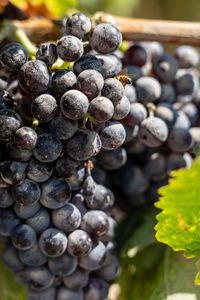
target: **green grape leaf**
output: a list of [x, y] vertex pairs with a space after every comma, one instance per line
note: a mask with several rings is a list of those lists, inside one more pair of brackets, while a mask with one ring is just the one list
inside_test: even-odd
[[163, 211], [157, 215], [158, 222], [155, 228], [156, 230], [156, 236], [157, 240], [170, 246], [176, 251], [184, 251], [186, 257], [190, 258], [200, 256], [200, 184], [199, 180], [200, 172], [200, 159], [196, 159], [191, 168], [192, 169], [184, 169], [172, 172], [172, 177], [168, 185], [163, 187], [159, 190], [161, 196], [160, 200], [156, 203], [156, 207]]
[[0, 264], [0, 299], [3, 300], [25, 300], [27, 299], [26, 290], [25, 288], [16, 282], [14, 277], [13, 273], [9, 270], [1, 263]]

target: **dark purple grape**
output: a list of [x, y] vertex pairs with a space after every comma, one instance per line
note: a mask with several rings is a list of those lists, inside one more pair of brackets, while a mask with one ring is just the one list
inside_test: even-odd
[[90, 44], [93, 49], [100, 53], [105, 54], [111, 53], [118, 49], [119, 48], [122, 41], [122, 37], [121, 33], [118, 29], [118, 28], [113, 25], [109, 23], [101, 23], [103, 24], [98, 24], [94, 29], [92, 33], [92, 35], [90, 39]]
[[128, 48], [129, 49], [125, 52], [123, 60], [125, 64], [129, 64], [134, 65], [138, 67], [140, 67], [144, 66], [147, 62], [148, 58], [148, 54], [146, 50], [142, 45], [138, 44], [135, 44]]
[[61, 288], [60, 286], [57, 292], [57, 300], [84, 300], [84, 298], [83, 291], [79, 290], [78, 291], [69, 289], [65, 287], [61, 286]]
[[16, 215], [14, 211], [10, 208], [0, 208], [0, 233], [1, 235], [6, 237], [11, 235], [15, 227], [20, 224], [20, 220]]
[[32, 150], [35, 148], [37, 141], [37, 134], [34, 129], [33, 129], [29, 127], [21, 127], [15, 132], [14, 139], [14, 143], [18, 149], [19, 148], [21, 150]]
[[161, 93], [161, 87], [159, 81], [152, 77], [145, 76], [138, 79], [135, 84], [136, 85], [136, 89], [137, 99], [140, 101], [144, 103], [149, 102], [153, 102], [160, 97]]
[[140, 141], [149, 147], [158, 147], [160, 146], [167, 140], [168, 136], [168, 129], [166, 124], [162, 119], [155, 117], [148, 117], [148, 118], [142, 121], [139, 133]]
[[177, 153], [184, 153], [186, 152], [191, 148], [192, 144], [192, 136], [189, 131], [189, 130], [182, 128], [174, 128], [171, 132], [168, 139], [168, 145], [171, 151]]
[[91, 31], [92, 27], [92, 25], [90, 19], [85, 15], [81, 13], [75, 13], [66, 19], [66, 32], [68, 35], [72, 35], [77, 37], [81, 39], [85, 37]]
[[35, 182], [28, 179], [25, 179], [23, 182], [17, 185], [16, 185], [12, 188], [12, 192], [15, 202], [22, 205], [30, 205], [40, 200], [41, 192], [39, 184]]
[[124, 122], [127, 126], [134, 128], [136, 125], [140, 125], [141, 122], [147, 118], [147, 111], [144, 105], [140, 103], [136, 102], [135, 103], [131, 103], [130, 107], [130, 111], [128, 115], [125, 117]]
[[71, 90], [67, 92], [61, 97], [60, 106], [60, 108], [62, 112], [65, 116], [66, 117], [73, 120], [81, 119], [86, 113], [88, 109], [89, 103], [88, 99], [85, 95], [85, 94], [77, 90]]
[[52, 222], [56, 228], [58, 228], [62, 230], [67, 233], [70, 232], [72, 232], [80, 226], [81, 220], [81, 215], [77, 207], [70, 203], [67, 203], [66, 205], [58, 209], [54, 209], [52, 212]]
[[50, 72], [48, 68], [45, 63], [39, 60], [32, 60], [27, 62], [23, 65], [19, 71], [19, 85], [27, 92], [35, 95], [45, 93], [48, 89], [50, 85]]
[[58, 139], [62, 140], [66, 140], [70, 138], [74, 135], [78, 128], [78, 124], [76, 120], [72, 120], [67, 118], [60, 113], [58, 113], [51, 121], [49, 125], [49, 129]]
[[43, 163], [35, 159], [33, 159], [29, 161], [26, 172], [27, 177], [32, 180], [39, 183], [47, 181], [50, 178], [53, 171], [52, 166], [51, 164]]
[[57, 139], [55, 135], [47, 133], [45, 133], [40, 135], [39, 135], [35, 149], [33, 151], [34, 155], [39, 161], [44, 162], [52, 162], [56, 160], [60, 155], [63, 149], [61, 142]]
[[58, 39], [57, 48], [57, 53], [58, 55], [62, 60], [71, 62], [75, 61], [80, 58], [83, 54], [83, 46], [81, 40], [74, 36], [70, 35], [65, 35], [67, 36], [63, 36], [59, 41]]
[[102, 148], [103, 148], [107, 150], [113, 150], [119, 147], [123, 144], [125, 140], [126, 134], [125, 130], [123, 126], [120, 122], [116, 121], [109, 121], [105, 123], [102, 129], [101, 128], [99, 133], [102, 144]]
[[21, 44], [17, 43], [10, 43], [0, 49], [0, 57], [1, 65], [6, 69], [10, 71], [17, 71], [25, 64], [28, 59], [28, 54], [26, 50]]
[[109, 98], [114, 104], [119, 102], [123, 96], [124, 94], [124, 88], [122, 84], [118, 79], [114, 78], [107, 78], [104, 83], [104, 85], [102, 91], [102, 96]]
[[66, 142], [66, 151], [69, 156], [75, 160], [82, 161], [86, 160], [98, 154], [101, 148], [101, 141], [99, 136], [96, 132], [88, 130], [89, 129], [78, 129], [74, 136]]
[[78, 60], [74, 63], [73, 70], [74, 71], [76, 75], [78, 75], [82, 72], [86, 70], [92, 69], [97, 71], [101, 73], [101, 63], [99, 59], [95, 56], [90, 54], [85, 54]]
[[6, 208], [12, 206], [12, 205], [14, 202], [14, 200], [12, 196], [11, 190], [8, 188], [0, 188], [0, 208]]
[[100, 93], [102, 89], [104, 84], [104, 80], [101, 74], [95, 70], [86, 70], [82, 72], [81, 72], [78, 77], [77, 80], [77, 89], [79, 90], [87, 96], [89, 100], [90, 100], [98, 96]]
[[176, 59], [172, 56], [167, 54], [163, 54], [161, 55], [156, 57], [153, 61], [153, 67], [152, 65], [153, 71], [154, 73], [159, 80], [164, 83], [169, 83], [173, 81], [175, 77], [176, 73], [178, 69], [178, 65]]
[[43, 254], [49, 257], [58, 257], [62, 255], [63, 255], [66, 250], [68, 241], [66, 235], [60, 230], [52, 228], [49, 228], [40, 235], [39, 240], [39, 247]]
[[67, 250], [69, 254], [76, 257], [80, 257], [86, 255], [92, 248], [92, 241], [89, 235], [85, 231], [81, 230], [76, 230], [69, 234], [68, 239], [68, 243]]
[[48, 94], [43, 94], [39, 96], [32, 102], [31, 107], [31, 109], [33, 116], [37, 119], [42, 122], [48, 122], [52, 119], [53, 119], [58, 109], [56, 101], [56, 99], [52, 96]]
[[113, 170], [121, 168], [126, 162], [127, 160], [127, 153], [125, 149], [126, 148], [116, 148], [118, 149], [106, 151], [108, 150], [102, 150], [99, 154], [97, 158], [98, 158], [98, 162], [99, 162], [101, 166], [107, 170]]
[[29, 225], [23, 224], [21, 224], [16, 227], [11, 236], [12, 244], [13, 242], [14, 247], [20, 250], [27, 250], [33, 247], [36, 242], [37, 236], [35, 231]]
[[103, 265], [105, 258], [106, 248], [104, 244], [100, 241], [93, 243], [93, 245], [92, 250], [87, 254], [84, 256], [80, 257], [79, 262], [79, 266], [85, 270], [92, 271], [98, 270]]
[[48, 259], [40, 250], [37, 243], [32, 247], [27, 250], [21, 250], [18, 252], [19, 256], [21, 262], [27, 266], [32, 267], [38, 267], [44, 265], [47, 261]]
[[89, 278], [89, 276], [88, 272], [80, 268], [77, 268], [71, 275], [64, 277], [64, 283], [67, 288], [74, 290], [80, 290], [86, 286], [88, 282]]
[[134, 86], [130, 84], [126, 84], [124, 88], [124, 95], [128, 98], [130, 103], [132, 104], [132, 103], [136, 102], [137, 97], [136, 96], [136, 90]]
[[24, 269], [24, 265], [20, 258], [19, 258], [17, 249], [11, 244], [4, 249], [4, 250], [2, 254], [2, 260], [6, 267], [7, 267], [13, 271], [14, 272], [18, 272], [23, 270]]
[[76, 270], [78, 262], [76, 258], [71, 256], [67, 254], [64, 254], [58, 257], [48, 259], [48, 266], [50, 270], [54, 275], [62, 277], [67, 276], [68, 276], [74, 272]]
[[36, 54], [36, 59], [44, 62], [50, 67], [55, 63], [58, 57], [56, 48], [56, 44], [50, 42], [46, 42], [41, 44], [40, 45]]
[[114, 113], [112, 118], [115, 120], [121, 120], [123, 119], [129, 114], [130, 110], [130, 102], [128, 98], [124, 95], [118, 103], [114, 104]]
[[0, 173], [1, 177], [7, 184], [12, 185], [19, 183], [24, 179], [24, 176], [27, 165], [27, 163], [18, 162], [14, 161], [6, 161], [0, 164]]
[[112, 54], [108, 55], [97, 55], [97, 58], [100, 60], [101, 64], [101, 73], [102, 75], [105, 79], [108, 78], [116, 76], [122, 71], [122, 64], [120, 59], [118, 59], [115, 55], [111, 55]]
[[85, 300], [97, 300], [106, 299], [108, 292], [108, 283], [105, 282], [105, 281], [98, 277], [93, 277], [95, 276], [91, 277], [88, 284], [84, 290]]
[[26, 220], [26, 223], [34, 229], [37, 234], [40, 234], [48, 228], [50, 227], [51, 220], [50, 219], [50, 215], [47, 209], [43, 208], [41, 208], [35, 215], [31, 217]]
[[71, 192], [70, 187], [67, 181], [64, 180], [64, 178], [58, 178], [54, 177], [42, 184], [42, 192], [41, 196], [40, 201], [42, 205], [50, 209], [55, 209], [63, 207], [69, 200], [71, 196]]
[[90, 210], [92, 211], [88, 211], [83, 217], [81, 224], [81, 229], [85, 231], [93, 237], [97, 237], [98, 238], [106, 234], [106, 233], [108, 229], [108, 220], [107, 216], [103, 211], [97, 210]]
[[99, 96], [95, 98], [90, 102], [88, 112], [91, 117], [91, 119], [95, 121], [95, 122], [102, 123], [107, 121], [112, 118], [114, 111], [114, 107], [112, 103], [108, 98], [100, 96]]
[[77, 78], [73, 71], [63, 70], [59, 70], [55, 72], [52, 77], [52, 83], [51, 81], [53, 91], [59, 96], [61, 96], [66, 92], [71, 89], [76, 85]]
[[177, 61], [180, 68], [187, 68], [196, 67], [199, 63], [199, 55], [198, 51], [194, 47], [186, 45], [182, 45], [177, 48], [175, 52], [175, 57]]

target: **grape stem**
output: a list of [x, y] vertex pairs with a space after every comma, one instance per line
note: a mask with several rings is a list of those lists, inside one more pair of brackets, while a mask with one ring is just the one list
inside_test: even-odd
[[19, 29], [21, 28], [16, 28], [14, 34], [18, 41], [19, 42], [23, 45], [28, 52], [30, 56], [35, 56], [38, 49], [37, 48], [30, 40], [24, 31], [25, 30]]

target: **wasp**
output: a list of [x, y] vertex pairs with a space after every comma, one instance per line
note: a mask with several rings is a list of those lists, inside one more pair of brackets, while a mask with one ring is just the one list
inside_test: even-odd
[[121, 74], [117, 75], [116, 78], [117, 79], [121, 82], [123, 86], [127, 85], [128, 84], [132, 84], [134, 76], [133, 74], [127, 74], [127, 70], [125, 69], [123, 70], [122, 70]]

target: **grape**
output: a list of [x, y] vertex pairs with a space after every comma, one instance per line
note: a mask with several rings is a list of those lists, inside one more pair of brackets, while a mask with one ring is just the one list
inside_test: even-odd
[[27, 165], [27, 163], [18, 162], [14, 161], [6, 161], [0, 164], [0, 173], [1, 177], [7, 184], [12, 185], [19, 183], [24, 179], [24, 175]]
[[37, 291], [46, 289], [52, 285], [54, 280], [54, 277], [47, 267], [43, 266], [39, 266], [41, 267], [36, 267], [32, 268], [28, 267], [22, 271], [18, 273], [17, 274], [17, 275], [21, 280], [23, 282], [27, 285], [32, 289]]
[[104, 186], [99, 184], [95, 186], [94, 192], [94, 196], [90, 199], [85, 199], [86, 201], [87, 207], [94, 209], [104, 210], [114, 205], [114, 196], [112, 192]]
[[59, 70], [55, 72], [52, 77], [52, 83], [51, 81], [53, 91], [59, 96], [61, 96], [66, 92], [71, 89], [76, 85], [77, 78], [73, 71], [61, 70]]
[[28, 150], [21, 150], [17, 148], [13, 145], [10, 148], [10, 159], [17, 161], [25, 162], [29, 161], [32, 157], [33, 154], [32, 151]]
[[41, 208], [35, 215], [31, 217], [26, 220], [26, 223], [34, 229], [37, 234], [39, 234], [43, 232], [45, 230], [50, 226], [50, 217], [49, 213], [46, 208]]
[[79, 262], [79, 266], [85, 270], [92, 271], [97, 270], [100, 268], [104, 261], [105, 257], [105, 253], [106, 249], [104, 244], [100, 241], [96, 242], [98, 243], [94, 243], [92, 249], [87, 255], [80, 257]]
[[98, 165], [96, 168], [92, 170], [91, 174], [95, 181], [96, 182], [99, 184], [105, 185], [107, 181], [107, 175], [106, 171], [101, 168]]
[[66, 35], [68, 36], [64, 36], [58, 41], [57, 46], [57, 53], [58, 55], [62, 60], [71, 62], [75, 61], [80, 58], [83, 54], [83, 46], [81, 41], [76, 37], [71, 35]]
[[98, 96], [100, 93], [102, 89], [104, 84], [104, 80], [102, 76], [98, 71], [94, 70], [85, 70], [78, 75], [77, 80], [77, 89], [86, 95], [88, 98], [90, 100]]
[[[101, 241], [108, 243], [109, 242], [112, 240], [113, 240], [115, 234], [115, 230], [117, 225], [116, 221], [111, 217], [108, 216], [108, 229], [106, 233], [102, 238], [101, 236]], [[106, 250], [106, 255], [104, 263], [105, 263], [107, 258], [108, 245], [107, 243]]]
[[23, 205], [29, 205], [39, 201], [41, 194], [41, 192], [39, 184], [35, 182], [28, 179], [26, 179], [21, 183], [19, 184], [14, 186], [12, 189], [12, 194], [16, 203]]
[[75, 175], [78, 170], [81, 169], [82, 165], [82, 163], [75, 160], [66, 155], [61, 158], [59, 158], [56, 162], [55, 168], [57, 173], [60, 177], [64, 177], [67, 178], [73, 175]]
[[63, 94], [60, 103], [60, 108], [62, 112], [65, 116], [66, 117], [73, 120], [81, 119], [84, 116], [88, 109], [89, 103], [89, 102], [87, 98], [82, 92], [75, 90], [71, 90]]
[[44, 265], [47, 261], [48, 259], [40, 250], [37, 243], [35, 243], [32, 247], [26, 250], [19, 250], [19, 257], [21, 262], [27, 266], [32, 267], [38, 267]]
[[15, 133], [14, 138], [14, 142], [17, 148], [21, 149], [22, 150], [32, 150], [35, 148], [37, 141], [37, 133], [32, 128], [28, 127], [20, 127]]
[[89, 279], [88, 272], [80, 268], [77, 268], [71, 275], [64, 277], [64, 283], [67, 288], [74, 290], [80, 290], [86, 286], [88, 282]]
[[21, 67], [25, 64], [28, 59], [28, 54], [26, 50], [21, 44], [17, 43], [10, 43], [3, 47], [0, 51], [0, 57], [1, 65], [6, 69], [9, 71], [18, 71], [20, 67]]
[[82, 194], [76, 194], [71, 198], [70, 203], [77, 207], [81, 215], [82, 218], [83, 216], [87, 211], [87, 210], [84, 204], [84, 198]]
[[145, 42], [140, 42], [139, 45], [143, 46], [146, 50], [147, 51], [149, 56], [153, 59], [158, 56], [162, 55], [164, 51], [162, 44], [158, 42], [154, 41], [154, 42], [147, 41]]
[[76, 75], [78, 75], [82, 72], [90, 69], [95, 70], [101, 73], [101, 63], [99, 59], [95, 56], [90, 54], [86, 54], [84, 55], [74, 63], [73, 69]]
[[129, 168], [127, 164], [125, 167], [114, 174], [114, 181], [122, 190], [127, 196], [140, 195], [142, 194], [147, 190], [148, 186], [148, 181], [145, 175], [142, 171], [140, 167], [133, 165], [132, 164]]
[[180, 169], [182, 168], [186, 168], [187, 166], [186, 160], [185, 159], [183, 155], [181, 154], [171, 153], [166, 157], [166, 161], [167, 171], [170, 172], [174, 170]]
[[153, 102], [161, 96], [161, 88], [160, 84], [156, 79], [152, 77], [145, 76], [138, 79], [135, 84], [136, 86], [136, 92], [138, 100], [145, 103], [148, 102]]
[[35, 95], [44, 93], [48, 90], [50, 83], [50, 72], [48, 68], [45, 63], [39, 60], [32, 60], [27, 62], [20, 68], [19, 73], [19, 83], [20, 87], [24, 89], [27, 93], [33, 94]]
[[168, 139], [168, 145], [171, 151], [177, 153], [182, 153], [186, 152], [191, 148], [192, 144], [192, 137], [190, 133], [187, 129], [181, 128], [174, 128], [171, 132]]
[[68, 35], [72, 35], [77, 37], [81, 39], [85, 37], [91, 30], [92, 26], [90, 19], [85, 15], [81, 13], [75, 13], [71, 15], [73, 16], [68, 17], [66, 23], [66, 32]]
[[98, 154], [101, 148], [101, 141], [99, 135], [93, 131], [91, 131], [87, 129], [78, 129], [74, 136], [66, 142], [66, 151], [69, 156], [75, 160], [82, 161], [86, 160]]
[[147, 111], [144, 105], [140, 103], [136, 102], [130, 104], [130, 111], [126, 117], [125, 117], [124, 121], [127, 126], [134, 128], [134, 126], [139, 125], [140, 125], [141, 122], [147, 118]]
[[60, 230], [52, 228], [49, 228], [42, 233], [39, 238], [39, 247], [43, 254], [49, 257], [58, 257], [62, 255], [66, 251], [68, 240], [65, 234]]
[[56, 101], [56, 99], [52, 96], [48, 94], [43, 94], [39, 96], [32, 102], [31, 107], [32, 113], [35, 118], [42, 122], [48, 122], [52, 119], [53, 119], [58, 109]]
[[16, 226], [20, 224], [20, 219], [15, 215], [14, 211], [10, 208], [5, 208], [7, 209], [0, 208], [0, 234], [3, 236], [11, 236], [11, 234], [13, 230]]
[[107, 78], [104, 83], [104, 85], [102, 91], [102, 96], [109, 98], [112, 102], [116, 104], [117, 103], [120, 101], [124, 94], [124, 88], [121, 82], [115, 78]]
[[112, 55], [97, 55], [97, 58], [100, 60], [101, 64], [101, 73], [102, 75], [105, 79], [108, 78], [116, 76], [121, 72], [122, 68], [122, 64], [121, 62], [116, 56]]
[[108, 281], [114, 280], [119, 273], [120, 269], [119, 265], [119, 261], [115, 258], [113, 258], [113, 259], [110, 263], [106, 265], [101, 267], [101, 269], [97, 271], [97, 275], [103, 279], [103, 280]]
[[42, 192], [40, 200], [43, 206], [48, 207], [46, 208], [54, 209], [63, 207], [69, 200], [71, 196], [71, 192], [69, 184], [63, 179], [65, 178], [58, 178], [54, 177], [42, 184]]
[[106, 149], [107, 150], [112, 150], [117, 148], [121, 146], [125, 140], [126, 134], [125, 130], [122, 124], [117, 121], [109, 121], [105, 123], [103, 127], [100, 131], [100, 137], [102, 144], [102, 148]]
[[191, 124], [193, 125], [194, 124], [198, 121], [199, 115], [198, 109], [195, 104], [191, 103], [187, 103], [181, 108], [182, 112], [184, 112], [189, 119]]
[[177, 113], [176, 121], [173, 127], [173, 128], [177, 128], [188, 129], [191, 127], [191, 124], [189, 119], [185, 113], [183, 111], [179, 110]]
[[79, 211], [73, 204], [69, 203], [66, 204], [66, 205], [58, 209], [53, 210], [52, 215], [52, 221], [55, 227], [56, 227], [64, 231], [65, 232], [71, 232], [78, 228], [80, 226], [81, 220], [81, 215]]
[[179, 69], [176, 74], [175, 83], [175, 88], [177, 95], [184, 95], [182, 96], [190, 95], [194, 93], [196, 88], [195, 76], [192, 74], [188, 72], [187, 72], [183, 69]]
[[11, 236], [11, 239], [13, 244], [15, 248], [22, 250], [27, 250], [34, 246], [35, 243], [37, 238], [36, 233], [29, 225], [23, 224], [21, 224], [17, 226]]
[[48, 164], [46, 163], [41, 162], [35, 159], [33, 159], [29, 161], [26, 171], [26, 176], [31, 180], [39, 183], [47, 181], [50, 178], [53, 171], [52, 165], [49, 162]]
[[12, 197], [11, 190], [7, 188], [0, 188], [0, 208], [6, 208], [10, 206], [14, 203], [14, 201]]
[[166, 177], [166, 159], [164, 155], [157, 153], [153, 153], [149, 158], [148, 162], [145, 164], [144, 168], [144, 172], [149, 179], [154, 181], [158, 181], [161, 180]]
[[114, 108], [112, 103], [108, 98], [100, 96], [98, 96], [91, 101], [89, 107], [88, 112], [94, 121], [101, 123], [102, 123], [112, 118], [114, 112]]
[[107, 23], [101, 23], [103, 24], [98, 24], [94, 29], [90, 40], [90, 44], [93, 49], [100, 53], [105, 54], [111, 53], [118, 49], [119, 48], [122, 41], [122, 37], [121, 33], [118, 29], [118, 28], [111, 24]]
[[158, 79], [162, 82], [165, 83], [169, 83], [173, 81], [175, 77], [178, 67], [178, 65], [176, 59], [172, 56], [164, 53], [164, 54], [161, 55], [156, 57], [153, 61], [153, 67], [152, 65], [153, 71]]
[[13, 116], [8, 116], [1, 114], [0, 115], [0, 140], [4, 141], [8, 141], [12, 139], [13, 137], [13, 136], [17, 130], [18, 129], [21, 127], [21, 122]]
[[52, 162], [56, 160], [60, 155], [62, 151], [62, 146], [61, 142], [57, 139], [55, 135], [47, 133], [45, 133], [38, 136], [38, 140], [35, 148], [33, 152], [35, 157], [40, 161], [43, 162]]
[[57, 296], [57, 300], [84, 300], [83, 293], [82, 291], [77, 291], [71, 290], [65, 287], [62, 287], [62, 286], [58, 289]]
[[56, 46], [54, 43], [49, 42], [45, 43], [41, 43], [36, 54], [36, 59], [44, 62], [50, 67], [55, 63], [58, 57], [57, 53]]
[[14, 272], [18, 272], [24, 269], [24, 266], [22, 261], [20, 261], [17, 250], [11, 244], [5, 248], [2, 254], [2, 260], [5, 265]]
[[197, 66], [199, 63], [199, 55], [198, 51], [194, 47], [186, 45], [181, 45], [183, 46], [180, 46], [176, 49], [175, 56], [176, 59], [180, 68], [188, 68]]
[[113, 119], [116, 120], [121, 120], [125, 118], [128, 114], [130, 111], [130, 102], [126, 96], [123, 96], [119, 102], [115, 104], [114, 105], [114, 110]]
[[[0, 79], [0, 91], [2, 91], [3, 89], [3, 91], [7, 89], [8, 85], [8, 82], [5, 80], [1, 78]], [[3, 93], [0, 93], [1, 97], [1, 101], [4, 102], [2, 95], [4, 95], [4, 91]], [[2, 108], [6, 108], [4, 104], [2, 102]]]
[[132, 104], [132, 103], [136, 102], [136, 97], [137, 99], [136, 94], [136, 90], [134, 86], [130, 84], [126, 84], [124, 88], [124, 95], [128, 98], [130, 103]]
[[168, 83], [165, 83], [161, 84], [161, 94], [158, 100], [159, 103], [165, 102], [169, 102], [171, 103], [175, 102], [176, 98], [176, 93], [174, 88], [172, 84]]
[[49, 125], [49, 129], [58, 139], [62, 140], [66, 140], [70, 138], [74, 135], [78, 128], [78, 124], [77, 124], [76, 120], [72, 120], [68, 119], [60, 113], [59, 112], [51, 121]]
[[169, 129], [171, 129], [175, 123], [177, 118], [177, 113], [175, 109], [171, 106], [165, 103], [161, 104], [160, 104], [156, 107], [155, 116], [161, 119], [165, 122]]
[[200, 143], [200, 128], [198, 127], [193, 127], [189, 129], [189, 131], [192, 137], [193, 143], [197, 144]]
[[50, 258], [48, 261], [48, 266], [50, 270], [52, 273], [53, 274], [57, 276], [67, 276], [71, 274], [76, 270], [78, 262], [76, 258], [69, 255], [63, 254], [64, 255], [54, 258]]
[[91, 250], [92, 246], [92, 241], [89, 235], [85, 231], [81, 230], [76, 230], [69, 234], [68, 239], [68, 243], [67, 250], [70, 255], [79, 257], [82, 256], [86, 255]]
[[118, 149], [106, 151], [108, 150], [103, 150], [99, 153], [98, 157], [98, 161], [105, 169], [109, 170], [113, 170], [121, 168], [126, 162], [127, 160], [127, 154], [125, 149], [123, 148], [116, 148]]
[[17, 216], [20, 218], [25, 220], [32, 217], [40, 210], [41, 206], [39, 202], [35, 202], [35, 203], [27, 205], [19, 204], [20, 203], [15, 203], [14, 208], [14, 210]]
[[40, 291], [36, 291], [29, 288], [28, 293], [28, 299], [31, 300], [55, 300], [56, 296], [56, 291], [55, 287], [51, 287], [49, 288], [48, 288], [44, 290]]
[[84, 230], [92, 236], [95, 237], [100, 237], [106, 234], [106, 233], [108, 229], [108, 220], [107, 216], [103, 211], [93, 210], [91, 211], [89, 211], [85, 214], [84, 215], [81, 224], [81, 229]]
[[91, 277], [88, 284], [84, 290], [85, 298], [85, 300], [105, 300], [107, 299], [108, 289], [108, 285], [105, 281], [100, 278], [96, 277]]
[[162, 119], [155, 117], [150, 117], [142, 121], [141, 126], [139, 133], [140, 139], [144, 144], [150, 147], [158, 147], [160, 146], [167, 140], [168, 136], [168, 129], [166, 124]]
[[146, 50], [142, 45], [138, 44], [135, 44], [128, 48], [129, 49], [125, 52], [124, 56], [124, 60], [123, 58], [125, 64], [129, 64], [134, 65], [138, 67], [140, 67], [144, 66], [147, 62], [148, 58], [148, 54]]

